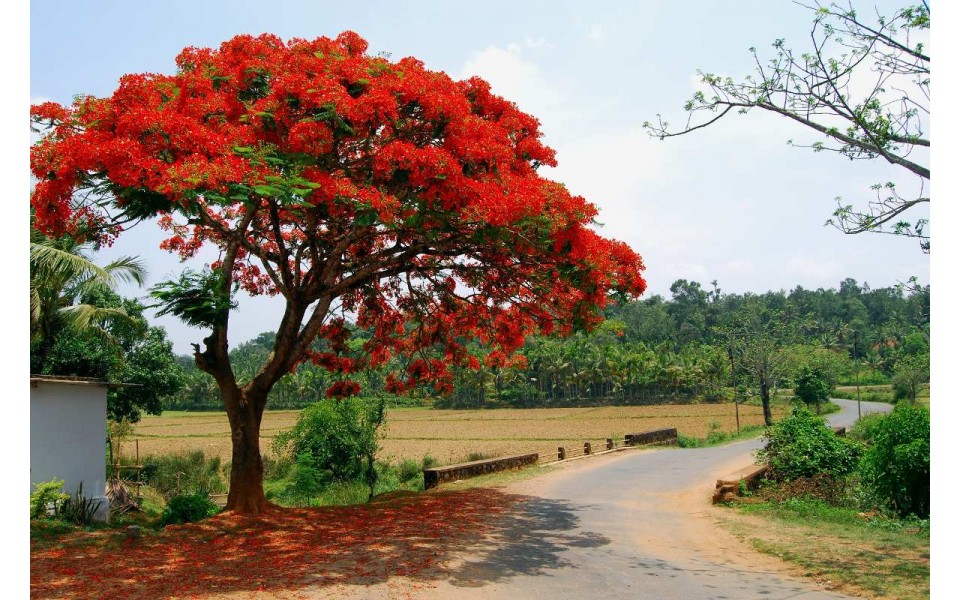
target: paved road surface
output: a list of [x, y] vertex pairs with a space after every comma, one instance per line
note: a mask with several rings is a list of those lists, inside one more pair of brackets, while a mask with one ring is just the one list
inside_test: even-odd
[[[668, 448], [626, 451], [573, 462], [555, 472], [511, 486], [506, 491], [528, 496], [524, 509], [481, 546], [468, 549], [451, 565], [448, 578], [424, 587], [384, 586], [338, 591], [356, 597], [567, 599], [617, 598], [671, 600], [740, 599], [812, 599], [848, 598], [819, 588], [815, 583], [782, 575], [783, 565], [773, 558], [756, 553], [714, 524], [709, 503], [714, 480], [752, 462], [751, 452], [761, 445], [758, 439], [716, 447], [697, 449]], [[831, 425], [851, 425], [857, 418], [857, 402], [836, 400], [844, 410], [829, 417]], [[863, 413], [890, 410], [887, 404], [863, 403]]]

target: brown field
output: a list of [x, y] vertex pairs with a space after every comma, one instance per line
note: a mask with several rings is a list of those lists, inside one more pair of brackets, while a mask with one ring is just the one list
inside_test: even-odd
[[[399, 409], [388, 410], [381, 440], [381, 457], [395, 461], [406, 458], [419, 460], [428, 454], [443, 463], [458, 462], [474, 452], [492, 456], [534, 452], [549, 455], [555, 454], [558, 446], [581, 448], [584, 441], [591, 441], [595, 446], [609, 437], [675, 426], [682, 435], [705, 438], [713, 427], [721, 431], [732, 431], [736, 428], [733, 406], [729, 404], [699, 404], [588, 408], [464, 410]], [[198, 450], [230, 461], [230, 440], [228, 423], [224, 413], [167, 413], [162, 416], [147, 416], [139, 423], [123, 451], [130, 456], [138, 446], [140, 456]], [[295, 423], [299, 411], [266, 411], [263, 422], [261, 447], [265, 454], [272, 454], [273, 436]], [[763, 424], [761, 408], [757, 406], [740, 406], [740, 426]], [[775, 417], [785, 410], [775, 406]]]

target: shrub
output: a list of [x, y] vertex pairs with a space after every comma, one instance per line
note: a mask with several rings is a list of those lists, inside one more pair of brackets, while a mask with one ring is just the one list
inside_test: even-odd
[[144, 459], [144, 467], [141, 473], [144, 483], [156, 489], [168, 500], [174, 497], [196, 494], [211, 494], [226, 493], [227, 486], [221, 473], [221, 463], [219, 457], [206, 457], [202, 451], [192, 451], [194, 452], [156, 456], [149, 456]]
[[190, 495], [176, 496], [171, 498], [163, 512], [161, 520], [162, 525], [196, 522], [217, 514], [220, 509], [209, 497], [206, 493], [195, 493]]
[[837, 436], [827, 427], [823, 418], [815, 415], [802, 408], [794, 408], [792, 414], [774, 425], [764, 435], [766, 446], [758, 451], [758, 457], [769, 464], [776, 478], [787, 480], [824, 474], [837, 478], [845, 477], [856, 468], [859, 457], [859, 447], [856, 443]]
[[472, 452], [467, 455], [467, 457], [460, 462], [471, 462], [489, 459], [496, 458], [496, 455], [482, 452]]
[[339, 481], [357, 480], [366, 475], [377, 448], [376, 432], [383, 415], [383, 401], [351, 397], [342, 399], [330, 399], [317, 402], [302, 411], [294, 427], [279, 434], [275, 440], [275, 450], [280, 454], [287, 453], [296, 457], [298, 465], [307, 463], [302, 454], [310, 458], [310, 468], [322, 471], [329, 471], [333, 479]]
[[813, 407], [819, 414], [821, 406], [828, 401], [831, 391], [831, 386], [827, 377], [820, 369], [808, 366], [802, 366], [795, 379], [795, 385], [794, 392], [796, 397], [809, 407]]
[[869, 413], [864, 415], [848, 430], [847, 435], [851, 439], [861, 442], [866, 445], [872, 444], [875, 438], [877, 430], [881, 422], [887, 415], [883, 413]]
[[925, 518], [929, 515], [930, 501], [930, 430], [929, 411], [922, 407], [909, 405], [898, 405], [893, 412], [875, 420], [868, 428], [872, 444], [868, 447], [861, 465], [862, 482], [872, 491], [877, 503], [901, 516], [910, 515]]
[[35, 488], [30, 497], [30, 513], [31, 519], [37, 519], [49, 516], [51, 507], [53, 514], [57, 514], [64, 503], [70, 499], [70, 495], [63, 492], [62, 487], [64, 482], [61, 480], [53, 480], [46, 482], [42, 482], [35, 484]]
[[305, 452], [297, 455], [291, 471], [292, 477], [292, 484], [288, 490], [288, 494], [300, 500], [308, 499], [318, 494], [331, 477], [317, 467], [317, 459]]
[[402, 482], [406, 482], [418, 477], [421, 475], [422, 471], [421, 465], [411, 459], [404, 459], [397, 468], [398, 472], [398, 479]]

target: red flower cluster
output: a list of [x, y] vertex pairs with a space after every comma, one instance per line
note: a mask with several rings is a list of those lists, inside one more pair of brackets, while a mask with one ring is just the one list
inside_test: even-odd
[[[38, 228], [48, 234], [114, 235], [107, 213], [131, 220], [155, 218], [171, 233], [162, 248], [190, 258], [205, 244], [213, 244], [231, 256], [226, 276], [250, 294], [282, 294], [296, 323], [289, 330], [311, 338], [298, 341], [296, 361], [312, 359], [330, 369], [347, 373], [427, 348], [440, 348], [444, 360], [411, 362], [404, 378], [389, 383], [397, 391], [422, 382], [447, 390], [450, 365], [475, 366], [463, 343], [474, 336], [494, 346], [486, 364], [502, 366], [530, 333], [595, 326], [611, 291], [637, 296], [645, 290], [642, 259], [625, 244], [603, 238], [590, 228], [597, 207], [536, 173], [540, 165], [556, 165], [554, 152], [542, 144], [538, 121], [492, 91], [478, 77], [458, 82], [410, 57], [395, 62], [366, 54], [367, 42], [351, 31], [332, 38], [284, 41], [272, 35], [236, 36], [216, 49], [186, 48], [177, 59], [177, 73], [126, 75], [110, 98], [81, 98], [68, 108], [49, 102], [30, 109], [33, 121], [51, 126], [47, 135], [31, 149], [31, 170], [39, 181], [31, 197]], [[361, 327], [372, 331], [360, 357], [350, 355], [343, 320], [321, 326], [327, 315], [309, 316], [309, 305], [353, 315]], [[346, 381], [331, 387], [330, 396], [356, 394], [355, 383]], [[315, 338], [326, 339], [327, 350], [317, 355], [309, 351]]]

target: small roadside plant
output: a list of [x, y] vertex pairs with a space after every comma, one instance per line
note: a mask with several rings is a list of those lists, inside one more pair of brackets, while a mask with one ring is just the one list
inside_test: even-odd
[[776, 479], [787, 480], [826, 474], [837, 480], [849, 475], [857, 466], [860, 455], [859, 445], [836, 435], [827, 427], [824, 419], [804, 408], [796, 407], [791, 414], [768, 429], [764, 436], [767, 444], [756, 454], [760, 460], [769, 464]]
[[899, 516], [914, 515], [922, 519], [929, 516], [930, 506], [930, 422], [929, 411], [923, 407], [910, 405], [897, 405], [893, 412], [874, 421], [869, 428], [871, 444], [867, 448], [860, 469], [863, 483], [870, 489], [880, 505]]
[[60, 510], [64, 503], [70, 499], [69, 494], [65, 493], [62, 488], [64, 482], [61, 480], [51, 480], [51, 481], [36, 483], [33, 491], [30, 496], [30, 509], [31, 519], [38, 519], [45, 518], [53, 514], [57, 514]]
[[221, 510], [205, 493], [196, 493], [190, 495], [178, 496], [171, 498], [163, 512], [161, 522], [164, 525], [196, 522], [215, 515]]
[[74, 496], [69, 496], [56, 508], [56, 517], [80, 526], [86, 526], [92, 524], [100, 506], [100, 500], [86, 497], [83, 492], [82, 481], [78, 486], [77, 490]]

